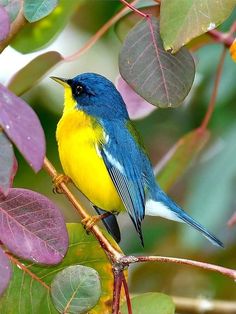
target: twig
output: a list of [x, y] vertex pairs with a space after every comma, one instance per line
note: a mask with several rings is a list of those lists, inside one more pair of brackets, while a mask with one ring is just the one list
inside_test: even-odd
[[234, 40], [234, 38], [231, 34], [231, 32], [227, 33], [223, 33], [223, 32], [216, 30], [218, 29], [215, 29], [208, 31], [208, 33], [214, 40], [215, 41], [219, 43], [223, 43], [225, 46], [225, 47], [229, 48], [232, 44]]
[[123, 279], [122, 281], [125, 293], [127, 306], [128, 312], [128, 314], [132, 314], [132, 309], [130, 297], [127, 283], [126, 279], [123, 273]]
[[201, 314], [236, 314], [236, 302], [224, 301], [216, 300], [212, 300], [200, 298], [197, 299], [172, 296], [172, 298], [175, 304], [176, 308], [176, 312], [182, 313]]
[[123, 256], [121, 259], [122, 264], [128, 266], [131, 264], [135, 263], [146, 262], [151, 262], [172, 263], [185, 265], [188, 265], [207, 270], [219, 273], [236, 281], [236, 270], [231, 269], [220, 266], [207, 263], [203, 262], [196, 261], [188, 259], [178, 258], [173, 257], [155, 256]]
[[226, 55], [227, 49], [224, 47], [217, 67], [215, 80], [212, 93], [206, 114], [201, 124], [200, 128], [201, 130], [205, 130], [207, 127], [213, 113], [217, 95], [220, 81], [222, 73], [224, 61]]
[[113, 267], [114, 284], [113, 287], [113, 301], [112, 310], [112, 314], [119, 314], [120, 300], [120, 296], [122, 284], [123, 278], [124, 277], [123, 273], [123, 269], [118, 265]]
[[[69, 62], [70, 62], [76, 59], [82, 55], [86, 52], [104, 35], [108, 29], [118, 21], [129, 9], [130, 8], [125, 7], [115, 15], [102, 26], [87, 42], [83, 47], [76, 52], [71, 55], [64, 57], [64, 61]], [[138, 1], [139, 0], [135, 0], [129, 5], [135, 5]]]

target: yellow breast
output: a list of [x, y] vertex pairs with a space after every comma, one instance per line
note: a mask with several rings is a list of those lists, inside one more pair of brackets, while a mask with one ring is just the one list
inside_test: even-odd
[[107, 211], [119, 211], [123, 210], [122, 202], [108, 173], [102, 158], [99, 154], [97, 144], [103, 140], [103, 133], [102, 129], [99, 125], [95, 124], [91, 117], [90, 117], [83, 112], [76, 109], [72, 109], [68, 110], [65, 110], [61, 119], [58, 124], [56, 135], [58, 143], [60, 160], [65, 174], [69, 176], [84, 195], [95, 205]]

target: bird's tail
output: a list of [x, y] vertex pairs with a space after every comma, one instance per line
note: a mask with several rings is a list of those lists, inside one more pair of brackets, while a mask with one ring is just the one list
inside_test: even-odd
[[145, 214], [147, 215], [156, 216], [160, 216], [168, 219], [186, 223], [188, 224], [200, 232], [211, 242], [215, 245], [220, 247], [224, 247], [222, 242], [218, 239], [212, 234], [204, 227], [191, 217], [183, 210], [163, 192], [159, 190], [158, 192], [157, 190], [157, 197], [155, 197], [155, 201], [151, 199], [147, 201], [145, 210]]

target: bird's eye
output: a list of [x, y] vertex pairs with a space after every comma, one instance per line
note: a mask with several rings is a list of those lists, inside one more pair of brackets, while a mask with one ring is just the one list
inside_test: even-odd
[[76, 91], [77, 95], [80, 95], [83, 91], [83, 87], [81, 85], [77, 85], [79, 86], [76, 86]]

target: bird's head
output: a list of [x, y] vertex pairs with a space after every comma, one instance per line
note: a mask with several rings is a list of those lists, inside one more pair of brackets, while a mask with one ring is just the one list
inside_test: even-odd
[[113, 83], [104, 77], [98, 74], [92, 73], [83, 73], [71, 79], [65, 79], [57, 77], [51, 77], [57, 82], [64, 86], [65, 90], [65, 110], [70, 109], [81, 110], [92, 116], [103, 119], [104, 118], [108, 119], [121, 118], [128, 118], [128, 115], [125, 104], [119, 92], [115, 87]]

